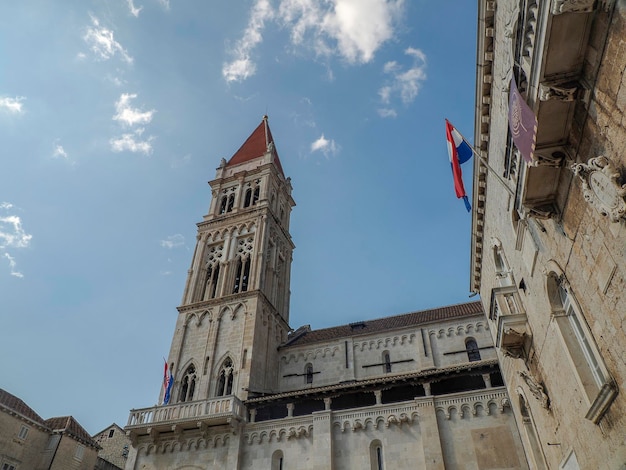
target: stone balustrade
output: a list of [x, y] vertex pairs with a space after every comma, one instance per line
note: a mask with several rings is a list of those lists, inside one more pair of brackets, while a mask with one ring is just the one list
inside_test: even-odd
[[213, 425], [229, 423], [233, 418], [245, 421], [245, 406], [236, 396], [227, 396], [205, 400], [179, 403], [170, 405], [155, 406], [148, 408], [131, 410], [126, 429], [135, 430], [144, 427], [157, 427], [161, 425], [173, 425], [187, 421], [204, 422]]

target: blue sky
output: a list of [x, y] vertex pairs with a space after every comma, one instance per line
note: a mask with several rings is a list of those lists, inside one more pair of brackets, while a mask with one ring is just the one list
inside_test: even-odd
[[[19, 396], [45, 418], [71, 413], [92, 434], [114, 422], [125, 426], [129, 409], [153, 406], [159, 397], [163, 357], [167, 355], [195, 241], [196, 226], [210, 205], [209, 182], [222, 157], [230, 158], [267, 113], [285, 173], [292, 178], [296, 203], [290, 228], [296, 247], [292, 269], [291, 327], [307, 324], [317, 328], [468, 301], [470, 217], [454, 193], [445, 140], [444, 118], [448, 118], [465, 137], [472, 138], [475, 79], [476, 12], [474, 3], [460, 0], [446, 2], [386, 0], [258, 0], [211, 2], [201, 0], [69, 0], [0, 2], [0, 287], [2, 387]], [[471, 164], [464, 165], [466, 187], [471, 185]]]

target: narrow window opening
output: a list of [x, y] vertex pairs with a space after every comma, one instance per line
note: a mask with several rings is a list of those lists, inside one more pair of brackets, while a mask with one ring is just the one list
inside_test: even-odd
[[242, 369], [246, 367], [247, 353], [247, 349], [244, 349], [243, 354], [241, 367]]
[[205, 360], [203, 371], [203, 375], [206, 375], [208, 370], [209, 362], [209, 356], [207, 356]]
[[466, 341], [466, 350], [468, 357], [469, 362], [480, 361], [481, 359], [480, 352], [476, 341], [472, 338], [471, 338]]
[[257, 186], [254, 191], [253, 197], [252, 200], [252, 205], [256, 205], [259, 199], [260, 195], [260, 187]]
[[226, 212], [227, 202], [227, 196], [223, 196], [220, 203], [220, 207], [219, 214], [223, 214]]
[[377, 469], [379, 470], [383, 470], [382, 450], [381, 447], [377, 447], [376, 449], [377, 461]]
[[310, 363], [306, 365], [305, 370], [305, 383], [308, 384], [312, 384], [313, 382], [313, 367]]
[[108, 438], [112, 438], [114, 435], [114, 431], [116, 430], [112, 429], [109, 431]]
[[195, 366], [191, 365], [187, 368], [181, 383], [181, 387], [179, 397], [179, 402], [192, 401], [195, 389], [196, 381], [196, 373]]
[[228, 204], [227, 202], [226, 212], [231, 212], [233, 209], [234, 205], [234, 201], [235, 197], [234, 194], [231, 194], [228, 198]]
[[248, 282], [250, 270], [250, 258], [248, 258], [244, 261], [243, 272], [241, 291], [243, 292], [247, 291], [248, 287]]
[[232, 394], [233, 378], [233, 364], [231, 359], [227, 358], [220, 369], [217, 388], [216, 393], [217, 396], [224, 396]]
[[390, 356], [388, 351], [384, 351], [386, 352], [383, 352], [383, 369], [384, 373], [391, 373], [392, 371], [392, 364], [390, 360]]
[[237, 263], [236, 274], [232, 293], [234, 294], [239, 292], [241, 278], [242, 270], [242, 263], [241, 259], [238, 259]]
[[251, 204], [252, 193], [252, 189], [250, 188], [249, 187], [246, 191], [244, 201], [244, 208], [246, 208], [250, 206]]

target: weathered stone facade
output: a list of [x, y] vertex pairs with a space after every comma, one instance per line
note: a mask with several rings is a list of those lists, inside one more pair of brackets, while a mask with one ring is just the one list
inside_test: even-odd
[[292, 332], [289, 327], [289, 279], [293, 245], [289, 232], [289, 212], [294, 205], [289, 178], [285, 178], [266, 119], [228, 162], [223, 160], [211, 185], [214, 192], [209, 212], [198, 226], [197, 244], [188, 277], [168, 360], [175, 379], [169, 403], [131, 411], [126, 429], [133, 443], [126, 469], [297, 469], [412, 468], [445, 469], [528, 469], [499, 368], [489, 329], [481, 304], [474, 302], [317, 330], [304, 326]]
[[130, 440], [123, 429], [114, 423], [93, 436], [94, 441], [97, 442], [100, 447], [98, 454], [99, 459], [103, 460], [119, 468], [124, 468], [130, 451]]
[[97, 457], [98, 446], [76, 420], [70, 416], [52, 418], [45, 420], [20, 399], [0, 388], [0, 469], [8, 470], [93, 470]]
[[[527, 455], [532, 468], [626, 469], [626, 399], [621, 391], [626, 387], [625, 261], [624, 176], [626, 133], [624, 118], [626, 102], [626, 8], [625, 2], [555, 0], [549, 1], [479, 1], [478, 55], [475, 142], [482, 159], [475, 161], [474, 176], [471, 288], [481, 295]], [[512, 141], [508, 114], [510, 77], [514, 77], [522, 96], [537, 118], [536, 149], [527, 163]]]

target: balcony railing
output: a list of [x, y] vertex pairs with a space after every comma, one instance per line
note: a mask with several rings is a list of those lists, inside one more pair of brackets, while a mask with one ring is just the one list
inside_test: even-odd
[[171, 405], [154, 406], [149, 408], [131, 410], [126, 429], [136, 431], [142, 428], [160, 428], [191, 421], [195, 423], [201, 422], [210, 425], [228, 424], [233, 418], [237, 420], [245, 420], [245, 406], [236, 396], [228, 396], [213, 399], [180, 403]]

